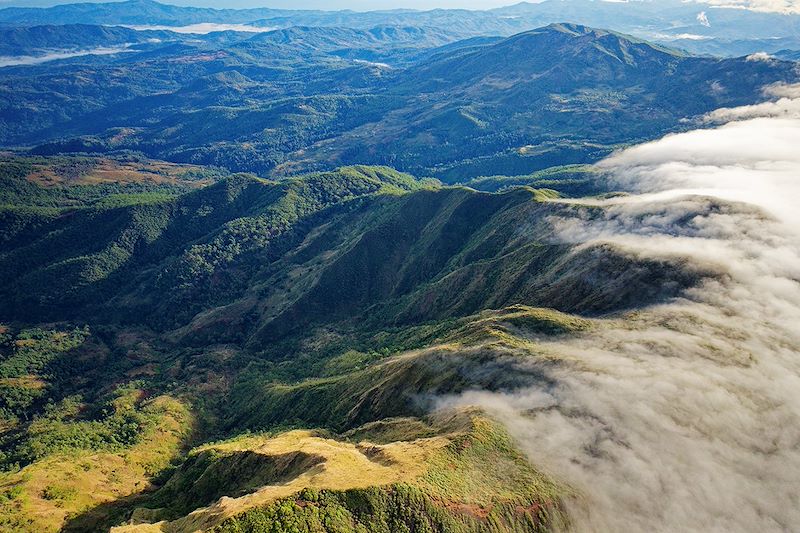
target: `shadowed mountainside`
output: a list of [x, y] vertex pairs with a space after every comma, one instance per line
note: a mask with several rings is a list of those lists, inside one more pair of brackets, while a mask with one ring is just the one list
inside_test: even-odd
[[[48, 212], [44, 220], [12, 222], [4, 238], [7, 246], [0, 258], [2, 277], [2, 316], [146, 324], [160, 330], [182, 327], [187, 343], [230, 340], [257, 348], [313, 324], [363, 319], [374, 326], [418, 323], [473, 314], [481, 309], [523, 304], [588, 314], [606, 313], [668, 296], [692, 283], [696, 275], [666, 265], [627, 258], [610, 247], [585, 249], [557, 242], [551, 219], [576, 215], [574, 207], [545, 201], [554, 193], [522, 188], [495, 195], [464, 188], [442, 188], [384, 168], [354, 167], [277, 182], [236, 175], [198, 191], [180, 196], [105, 203], [71, 212]], [[37, 230], [32, 238], [25, 225], [35, 223]], [[584, 208], [585, 216], [597, 216], [601, 211]]]

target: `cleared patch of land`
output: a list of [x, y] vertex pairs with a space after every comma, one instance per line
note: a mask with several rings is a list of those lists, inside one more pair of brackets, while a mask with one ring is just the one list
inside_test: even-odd
[[[186, 165], [141, 158], [126, 158], [67, 156], [53, 158], [25, 158], [21, 160], [30, 163], [30, 169], [25, 177], [29, 181], [45, 187], [112, 184], [182, 185], [197, 188], [213, 183], [213, 173], [206, 168], [194, 165]], [[0, 155], [0, 166], [8, 160]], [[14, 158], [14, 162], [20, 162], [20, 158]]]

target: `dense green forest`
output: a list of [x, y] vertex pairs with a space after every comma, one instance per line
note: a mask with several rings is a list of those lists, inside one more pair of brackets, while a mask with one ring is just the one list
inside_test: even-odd
[[[524, 531], [549, 529], [564, 520], [557, 486], [522, 460], [499, 428], [475, 412], [431, 418], [421, 397], [461, 392], [477, 386], [496, 391], [547, 378], [545, 369], [509, 372], [515, 358], [536, 350], [525, 335], [570, 336], [594, 327], [589, 317], [668, 297], [703, 275], [675, 264], [633, 259], [604, 247], [578, 250], [552, 241], [552, 219], [579, 209], [582, 217], [600, 216], [602, 209], [547, 202], [555, 197], [603, 189], [601, 174], [584, 167], [557, 168], [529, 176], [479, 178], [470, 184], [496, 193], [414, 177], [385, 167], [354, 166], [275, 181], [212, 169], [169, 167], [139, 157], [139, 181], [122, 172], [132, 158], [9, 156], [0, 164], [2, 206], [0, 389], [2, 490], [6, 493], [1, 516], [8, 528], [65, 526], [73, 531], [129, 521], [169, 521], [178, 529], [195, 527], [188, 514], [221, 531], [261, 531], [265, 527], [323, 527], [327, 530]], [[238, 500], [274, 478], [297, 484], [322, 463], [331, 478], [299, 496], [264, 494], [265, 507]], [[353, 455], [366, 476], [386, 476], [386, 487], [339, 478], [335, 465]], [[371, 458], [370, 454], [398, 454], [414, 473], [407, 475]], [[340, 449], [334, 456], [296, 456], [298, 443]], [[255, 455], [253, 441], [280, 448], [279, 455]], [[214, 502], [222, 495], [234, 497], [233, 508], [217, 514]], [[63, 456], [74, 457], [76, 466], [47, 470]], [[515, 464], [520, 473], [488, 473], [500, 464]], [[316, 433], [281, 433], [294, 428], [318, 428]], [[96, 183], [109, 172], [125, 181]], [[448, 493], [456, 483], [465, 483], [462, 496]], [[232, 448], [252, 456], [225, 459]], [[36, 518], [36, 508], [50, 509], [46, 518]], [[254, 469], [266, 478], [241, 478]], [[223, 439], [187, 455], [189, 448]], [[465, 466], [451, 473], [452, 461]]]

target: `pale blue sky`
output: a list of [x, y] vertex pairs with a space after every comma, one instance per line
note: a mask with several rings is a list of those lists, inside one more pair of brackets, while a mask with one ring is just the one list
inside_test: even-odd
[[[214, 0], [164, 0], [164, 3], [222, 8], [265, 7], [300, 9], [322, 9], [331, 10], [340, 9], [369, 10], [407, 8], [419, 9], [452, 8], [484, 9], [514, 4], [520, 0], [228, 0], [224, 1]], [[15, 6], [48, 6], [58, 4], [85, 2], [86, 0], [0, 0], [0, 7]], [[87, 0], [89, 1], [107, 1], [109, 0]]]

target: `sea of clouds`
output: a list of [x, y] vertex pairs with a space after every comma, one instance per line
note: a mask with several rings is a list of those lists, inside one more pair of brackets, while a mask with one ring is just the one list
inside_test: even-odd
[[[574, 487], [580, 495], [567, 503], [576, 530], [588, 532], [743, 532], [800, 531], [800, 140], [800, 86], [778, 85], [766, 89], [767, 102], [752, 106], [718, 110], [704, 117], [706, 128], [673, 135], [619, 152], [597, 165], [617, 187], [632, 194], [606, 200], [574, 202], [578, 216], [553, 220], [561, 240], [587, 246], [607, 242], [634, 256], [669, 258], [714, 274], [680, 298], [624, 316], [598, 320], [598, 328], [584, 336], [543, 342], [542, 350], [560, 356], [562, 363], [549, 372], [559, 385], [499, 393], [476, 391], [442, 400], [442, 405], [480, 405], [503, 422], [535, 464]], [[579, 216], [583, 203], [603, 207], [602, 216]]]

